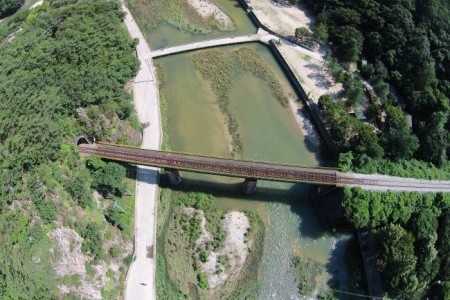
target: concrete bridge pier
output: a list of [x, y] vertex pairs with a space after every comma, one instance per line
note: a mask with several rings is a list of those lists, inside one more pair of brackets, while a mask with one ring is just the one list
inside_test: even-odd
[[257, 180], [253, 178], [246, 178], [242, 184], [242, 192], [247, 195], [251, 195], [255, 193], [256, 191], [257, 184]]
[[171, 185], [176, 186], [182, 183], [182, 177], [180, 171], [176, 169], [166, 169], [166, 172], [168, 176], [169, 180], [171, 184]]

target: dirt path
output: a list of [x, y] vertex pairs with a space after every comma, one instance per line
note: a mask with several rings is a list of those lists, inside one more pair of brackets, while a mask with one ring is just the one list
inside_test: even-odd
[[[156, 217], [158, 196], [158, 185], [159, 171], [155, 168], [138, 166], [135, 205], [135, 249], [134, 258], [127, 275], [125, 293], [125, 299], [131, 300], [138, 299], [156, 299], [155, 281]], [[135, 108], [140, 122], [145, 125], [143, 131], [143, 142], [141, 147], [147, 149], [159, 149], [161, 144], [162, 132], [160, 113], [158, 84], [151, 56], [151, 50], [127, 7], [122, 2], [122, 8], [125, 14], [124, 22], [132, 38], [138, 38], [137, 55], [140, 62], [140, 69], [134, 81], [133, 92]]]

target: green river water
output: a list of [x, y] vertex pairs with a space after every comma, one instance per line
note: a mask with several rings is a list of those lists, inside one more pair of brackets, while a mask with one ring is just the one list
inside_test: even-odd
[[[347, 273], [343, 257], [347, 236], [331, 235], [324, 230], [313, 207], [308, 199], [310, 186], [305, 184], [292, 184], [258, 181], [258, 192], [250, 197], [241, 195], [239, 183], [243, 180], [239, 179], [184, 172], [183, 177], [183, 189], [210, 193], [218, 199], [221, 206], [230, 210], [241, 210], [248, 209], [258, 212], [266, 226], [265, 246], [260, 271], [260, 299], [299, 299], [296, 280], [290, 264], [294, 255], [314, 260], [323, 265], [328, 273], [318, 283], [331, 279], [339, 281], [338, 288], [346, 288]], [[284, 108], [278, 103], [267, 85], [249, 72], [243, 71], [233, 75], [230, 109], [231, 114], [238, 120], [243, 146], [242, 158], [256, 160], [312, 166], [320, 165], [318, 157], [306, 147], [305, 139], [289, 108]], [[230, 157], [229, 138], [224, 120], [208, 81], [204, 80], [194, 67], [193, 52], [158, 59], [154, 61], [163, 67], [167, 76], [166, 91], [168, 102], [168, 133], [171, 150], [224, 157]], [[253, 33], [255, 29], [240, 7], [235, 7], [236, 2], [227, 0], [216, 0], [226, 13], [236, 22], [238, 30], [231, 33], [214, 32], [209, 35], [201, 36], [179, 31], [167, 25], [162, 25], [151, 34], [149, 44], [153, 48], [221, 36]], [[295, 94], [291, 86], [267, 47], [258, 43], [244, 45], [221, 47], [222, 51], [232, 51], [242, 47], [247, 47], [260, 55], [277, 76], [288, 94]]]

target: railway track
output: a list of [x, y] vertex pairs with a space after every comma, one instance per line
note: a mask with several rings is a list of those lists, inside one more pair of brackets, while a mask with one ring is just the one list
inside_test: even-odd
[[269, 163], [209, 157], [195, 155], [140, 149], [109, 144], [81, 144], [79, 148], [80, 153], [87, 155], [93, 154], [108, 159], [169, 169], [174, 169], [234, 177], [248, 178], [289, 182], [298, 182], [342, 186], [352, 186], [375, 187], [421, 191], [445, 191], [450, 192], [450, 182], [441, 181], [418, 180], [396, 177], [386, 177], [370, 178], [366, 175], [340, 172], [336, 169], [313, 168]]
[[313, 171], [309, 168], [256, 162], [198, 156], [150, 150], [135, 149], [102, 144], [96, 144], [94, 145], [80, 145], [79, 147], [81, 154], [94, 154], [104, 158], [123, 161], [140, 164], [145, 164], [158, 167], [205, 173], [228, 176], [292, 182], [304, 182], [328, 184], [336, 184], [336, 170], [318, 169]]

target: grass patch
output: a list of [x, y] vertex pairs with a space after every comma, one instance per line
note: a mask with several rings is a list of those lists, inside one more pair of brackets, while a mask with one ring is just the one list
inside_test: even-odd
[[301, 296], [310, 296], [313, 291], [314, 291], [318, 277], [323, 274], [325, 268], [321, 264], [308, 258], [294, 257], [292, 261], [292, 265], [294, 269], [294, 273], [295, 273], [298, 280], [298, 290]]
[[302, 56], [303, 60], [307, 62], [310, 62], [312, 59], [312, 57], [308, 55], [306, 55], [306, 54]]
[[232, 86], [232, 81], [233, 75], [243, 71], [248, 71], [268, 85], [271, 89], [273, 94], [279, 103], [283, 106], [287, 106], [288, 100], [278, 79], [272, 70], [266, 65], [261, 57], [253, 51], [247, 48], [241, 48], [230, 53], [215, 49], [204, 51], [193, 56], [195, 68], [199, 71], [203, 78], [209, 81], [213, 90], [216, 95], [219, 106], [225, 117], [229, 132], [232, 137], [232, 157], [238, 157], [242, 152], [242, 140], [239, 133], [239, 125], [237, 119], [234, 118], [229, 110], [230, 98], [230, 93]]
[[[156, 281], [157, 295], [159, 299], [187, 299], [189, 295], [198, 294], [200, 298], [204, 298], [211, 293], [205, 284], [203, 274], [199, 267], [201, 261], [205, 261], [212, 249], [222, 247], [224, 236], [220, 228], [220, 224], [225, 211], [218, 207], [217, 202], [212, 196], [199, 193], [174, 192], [169, 189], [161, 189], [160, 200], [158, 207], [157, 242], [157, 254]], [[263, 250], [265, 226], [256, 213], [252, 212], [245, 212], [249, 218], [251, 226], [246, 234], [246, 242], [249, 246], [250, 251], [238, 277], [232, 281], [227, 283], [216, 292], [219, 299], [256, 299], [258, 288], [258, 270]], [[186, 214], [186, 207], [194, 208], [197, 212], [202, 210], [206, 219], [205, 228], [215, 237], [213, 241], [203, 247], [196, 247], [195, 242], [201, 230], [193, 219], [199, 220], [199, 216], [194, 214]]]
[[160, 99], [160, 109], [162, 128], [163, 136], [161, 148], [163, 150], [170, 150], [169, 141], [168, 129], [169, 123], [169, 115], [168, 111], [169, 109], [169, 105], [165, 89], [167, 81], [167, 75], [165, 70], [161, 64], [155, 64], [156, 74], [158, 80], [158, 84]]

